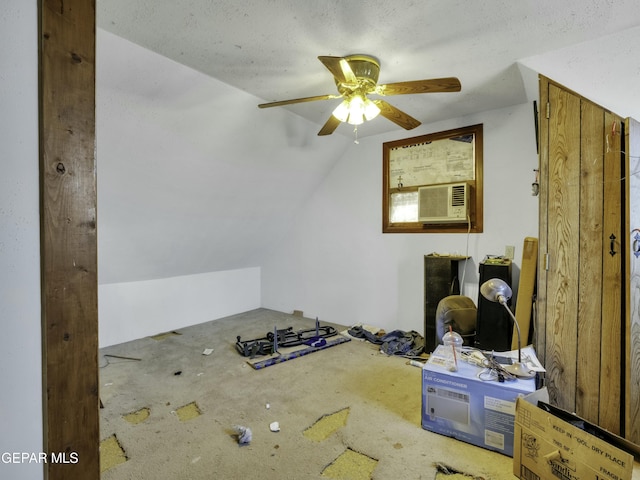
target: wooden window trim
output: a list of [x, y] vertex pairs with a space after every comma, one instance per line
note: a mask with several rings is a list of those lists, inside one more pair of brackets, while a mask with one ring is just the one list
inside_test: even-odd
[[[383, 198], [382, 205], [383, 233], [483, 233], [483, 125], [479, 124], [395, 141], [383, 143]], [[474, 134], [475, 146], [475, 179], [471, 181], [470, 210], [470, 223], [450, 224], [424, 224], [416, 222], [390, 223], [390, 195], [400, 190], [390, 187], [389, 159], [391, 149], [465, 135]], [[402, 189], [405, 191], [417, 190], [417, 187]]]

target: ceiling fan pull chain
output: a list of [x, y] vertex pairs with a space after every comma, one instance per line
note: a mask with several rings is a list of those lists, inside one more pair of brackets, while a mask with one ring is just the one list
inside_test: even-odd
[[356, 124], [354, 127], [354, 132], [355, 138], [354, 142], [355, 144], [359, 144], [358, 135], [358, 127]]

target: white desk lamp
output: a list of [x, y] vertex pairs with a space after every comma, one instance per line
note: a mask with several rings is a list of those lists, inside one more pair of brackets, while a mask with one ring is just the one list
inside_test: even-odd
[[535, 372], [522, 363], [521, 354], [521, 336], [518, 321], [507, 304], [507, 302], [512, 296], [512, 290], [506, 282], [497, 278], [493, 278], [483, 283], [479, 289], [483, 297], [490, 301], [499, 303], [503, 306], [510, 316], [517, 330], [518, 346], [518, 362], [504, 366], [505, 370], [512, 374], [522, 378], [534, 378]]

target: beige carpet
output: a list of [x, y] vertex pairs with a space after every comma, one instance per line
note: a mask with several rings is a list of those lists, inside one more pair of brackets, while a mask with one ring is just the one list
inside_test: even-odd
[[[104, 480], [317, 479], [337, 478], [354, 479], [422, 479], [449, 478], [438, 473], [435, 464], [439, 462], [479, 478], [512, 480], [512, 458], [426, 431], [421, 428], [421, 369], [407, 364], [405, 359], [383, 355], [370, 343], [355, 340], [256, 371], [235, 349], [236, 336], [247, 340], [263, 336], [274, 328], [292, 327], [296, 330], [314, 328], [316, 320], [260, 309], [156, 336], [101, 349], [101, 428]], [[253, 437], [248, 445], [239, 447], [236, 426], [250, 428]], [[279, 431], [270, 431], [273, 423], [278, 422]], [[209, 355], [202, 354], [207, 349], [214, 349]]]

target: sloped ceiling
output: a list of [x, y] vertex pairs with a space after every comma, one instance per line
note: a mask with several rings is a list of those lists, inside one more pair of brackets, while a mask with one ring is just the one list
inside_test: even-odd
[[271, 120], [261, 120], [255, 113], [256, 97], [102, 30], [97, 31], [96, 109], [99, 283], [112, 283], [145, 280], [258, 266], [260, 256], [284, 235], [303, 204], [351, 142], [347, 137], [337, 136], [327, 143], [317, 136], [310, 122], [283, 110], [275, 112]]
[[[316, 58], [320, 55], [342, 56], [355, 53], [365, 53], [377, 57], [381, 63], [380, 83], [453, 76], [461, 80], [463, 92], [398, 96], [386, 99], [424, 123], [521, 103], [528, 99], [516, 62], [536, 56], [536, 67], [552, 78], [560, 76], [557, 69], [569, 69], [590, 88], [581, 92], [585, 96], [606, 89], [609, 95], [600, 95], [605, 106], [622, 115], [640, 117], [640, 104], [631, 105], [626, 94], [635, 91], [639, 74], [638, 55], [629, 55], [640, 37], [638, 30], [612, 41], [614, 48], [598, 48], [598, 43], [582, 44], [640, 26], [640, 10], [635, 0], [485, 0], [478, 2], [459, 0], [371, 0], [367, 1], [321, 0], [310, 2], [295, 0], [171, 0], [98, 0], [97, 5], [99, 27], [253, 95], [263, 102], [336, 93], [332, 76]], [[318, 128], [323, 125], [339, 101], [331, 100], [283, 107], [313, 122]], [[360, 137], [399, 129], [382, 117], [359, 128]], [[561, 49], [574, 61], [559, 65], [552, 59], [548, 65], [539, 57]], [[266, 121], [273, 121], [274, 112], [256, 109], [255, 114]], [[342, 124], [337, 132], [351, 136], [352, 127]], [[596, 59], [598, 74], [592, 75], [590, 59]]]
[[[262, 256], [285, 235], [304, 205], [334, 165], [353, 145], [353, 127], [344, 124], [330, 138], [316, 135], [339, 100], [324, 101], [260, 110], [257, 103], [336, 92], [334, 80], [316, 56], [363, 53], [375, 56], [381, 61], [380, 83], [453, 76], [461, 80], [462, 92], [397, 96], [386, 99], [425, 124], [528, 102], [537, 95], [536, 74], [543, 73], [623, 116], [640, 117], [640, 56], [633, 51], [640, 42], [640, 11], [635, 0], [483, 0], [478, 2], [446, 0], [301, 1], [297, 0], [98, 0], [97, 111], [99, 256], [99, 283], [123, 282], [257, 266]], [[358, 127], [359, 137], [403, 138], [411, 135], [382, 117]]]

